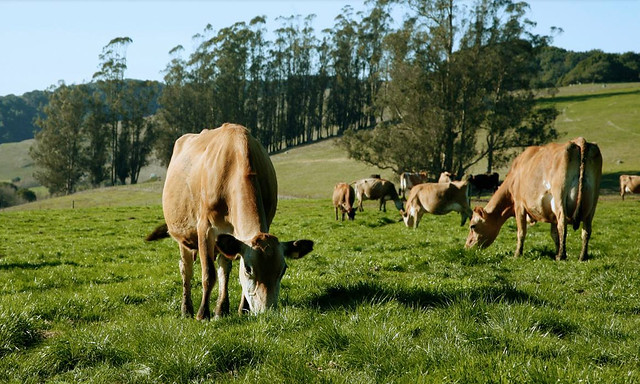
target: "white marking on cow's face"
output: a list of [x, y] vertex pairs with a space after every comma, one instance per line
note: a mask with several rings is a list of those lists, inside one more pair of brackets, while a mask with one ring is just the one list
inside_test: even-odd
[[543, 185], [547, 191], [551, 190], [551, 185], [549, 181], [545, 180], [543, 180]]
[[286, 269], [286, 264], [281, 246], [276, 237], [268, 235], [262, 238], [253, 240], [251, 245], [246, 248], [246, 252], [241, 256], [240, 265], [239, 278], [242, 289], [242, 293], [246, 300], [252, 313], [260, 313], [270, 308], [277, 308], [281, 280]]

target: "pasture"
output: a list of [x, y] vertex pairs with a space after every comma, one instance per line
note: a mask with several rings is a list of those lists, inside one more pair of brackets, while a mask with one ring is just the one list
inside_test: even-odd
[[[252, 382], [423, 383], [548, 382], [640, 382], [640, 245], [635, 241], [640, 204], [636, 195], [625, 201], [610, 196], [601, 199], [594, 222], [590, 261], [578, 262], [579, 232], [569, 231], [567, 262], [556, 262], [548, 225], [539, 223], [529, 229], [523, 258], [514, 259], [515, 225], [511, 218], [493, 246], [484, 251], [463, 249], [468, 228], [459, 226], [459, 214], [441, 216], [425, 215], [417, 231], [405, 227], [394, 208], [382, 214], [370, 200], [354, 222], [336, 222], [329, 199], [282, 199], [271, 231], [283, 240], [306, 237], [316, 241], [315, 251], [303, 259], [290, 261], [282, 286], [279, 311], [257, 316], [230, 316], [217, 321], [203, 322], [180, 317], [180, 282], [177, 245], [169, 239], [147, 244], [141, 239], [163, 219], [160, 205], [0, 212], [0, 382], [62, 382], [179, 383], [247, 381]], [[231, 307], [237, 306], [240, 291], [235, 264], [230, 287]], [[200, 300], [199, 266], [196, 270], [194, 302]]]
[[[330, 140], [273, 155], [281, 198], [271, 232], [281, 239], [308, 238], [315, 241], [315, 251], [301, 260], [291, 260], [282, 284], [279, 311], [256, 316], [232, 316], [204, 323], [180, 317], [181, 284], [177, 246], [171, 239], [146, 244], [142, 238], [163, 220], [160, 204], [161, 182], [98, 189], [0, 210], [0, 382], [19, 383], [53, 382], [182, 383], [216, 382], [445, 383], [526, 382], [547, 383], [640, 382], [640, 246], [637, 239], [640, 196], [630, 196], [623, 202], [616, 194], [619, 173], [639, 173], [640, 159], [637, 149], [639, 84], [604, 86], [586, 86], [562, 88], [555, 100], [561, 113], [556, 123], [563, 140], [580, 135], [599, 143], [604, 158], [603, 191], [593, 224], [589, 261], [577, 262], [580, 246], [579, 232], [568, 231], [568, 261], [556, 262], [548, 224], [539, 223], [529, 228], [522, 257], [514, 260], [516, 230], [513, 218], [506, 223], [493, 246], [485, 250], [464, 250], [468, 227], [459, 227], [459, 214], [425, 215], [416, 231], [405, 227], [391, 203], [387, 213], [377, 212], [377, 202], [367, 201], [354, 222], [335, 221], [330, 197], [335, 182], [349, 182], [376, 172], [393, 180], [393, 174], [352, 161]], [[29, 144], [0, 145], [0, 179], [23, 178], [34, 169], [20, 154]], [[235, 262], [230, 287], [232, 314], [239, 301], [238, 268]], [[194, 303], [200, 303], [200, 265], [195, 268]]]

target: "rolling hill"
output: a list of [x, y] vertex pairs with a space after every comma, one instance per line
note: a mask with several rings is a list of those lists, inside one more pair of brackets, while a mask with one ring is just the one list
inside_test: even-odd
[[[541, 99], [542, 103], [554, 103], [560, 112], [556, 126], [561, 135], [559, 142], [581, 136], [598, 143], [603, 153], [603, 193], [615, 193], [618, 176], [623, 173], [640, 174], [640, 153], [636, 147], [640, 142], [640, 82], [619, 84], [589, 84], [562, 88], [555, 97]], [[279, 192], [282, 197], [329, 198], [334, 184], [341, 181], [349, 182], [376, 173], [392, 180], [398, 179], [390, 170], [383, 170], [349, 159], [344, 151], [336, 145], [336, 138], [294, 148], [272, 156], [278, 176]], [[159, 204], [162, 182], [145, 182], [153, 173], [164, 179], [164, 169], [156, 164], [145, 168], [141, 174], [140, 185], [114, 187], [80, 192], [70, 196], [38, 201], [15, 209], [57, 208], [100, 205], [117, 206]], [[32, 186], [35, 182], [32, 177], [33, 164], [27, 153], [32, 141], [0, 145], [0, 180], [9, 180], [20, 176], [23, 185]], [[480, 163], [471, 172], [483, 172], [483, 167]], [[502, 177], [507, 169], [498, 169]]]

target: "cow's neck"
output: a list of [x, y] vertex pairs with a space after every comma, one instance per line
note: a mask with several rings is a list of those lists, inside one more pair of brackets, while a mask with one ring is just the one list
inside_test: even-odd
[[499, 226], [502, 226], [506, 220], [514, 215], [514, 203], [507, 180], [504, 181], [488, 202], [484, 209], [488, 216], [497, 222]]

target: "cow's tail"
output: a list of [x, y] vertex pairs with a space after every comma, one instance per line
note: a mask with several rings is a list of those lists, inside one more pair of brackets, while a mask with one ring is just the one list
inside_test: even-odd
[[163, 223], [154, 229], [145, 239], [145, 241], [153, 241], [169, 237], [168, 228], [166, 223]]
[[576, 231], [580, 225], [582, 208], [583, 192], [585, 180], [584, 181], [586, 164], [587, 152], [587, 147], [588, 145], [586, 141], [583, 137], [578, 137], [574, 142], [580, 149], [580, 158], [579, 179], [578, 190], [576, 202], [576, 206], [572, 216], [573, 227]]

